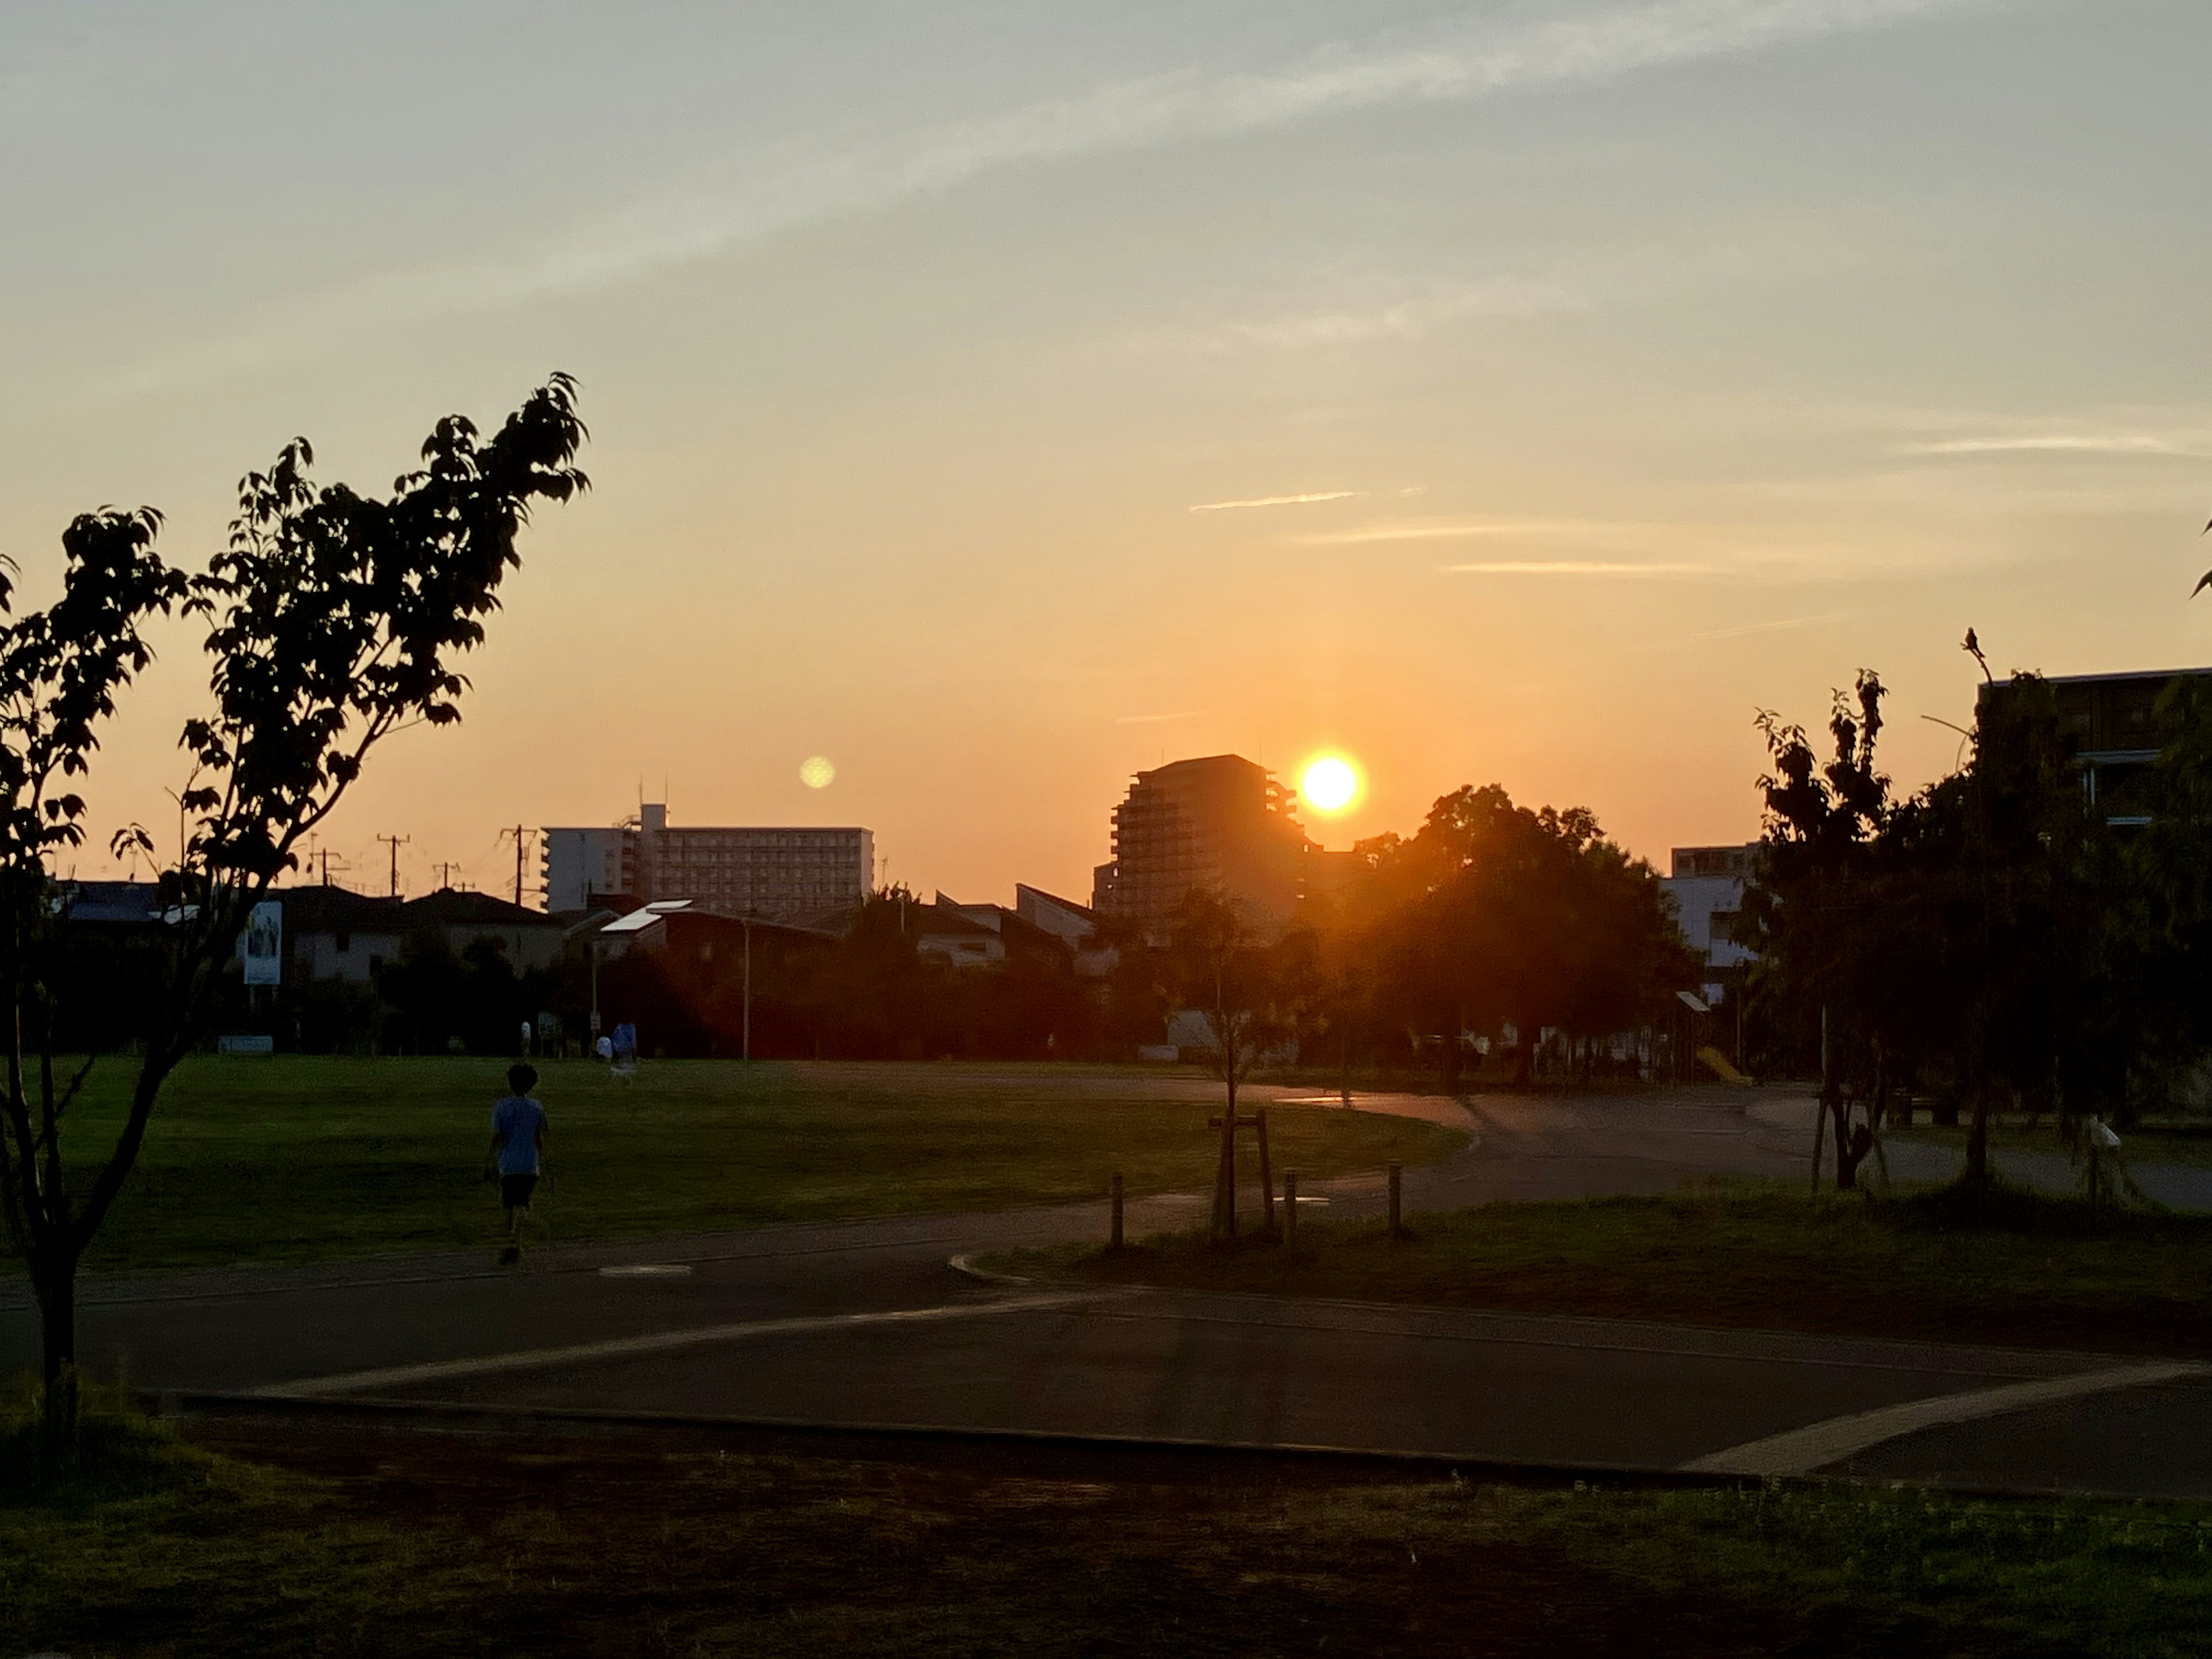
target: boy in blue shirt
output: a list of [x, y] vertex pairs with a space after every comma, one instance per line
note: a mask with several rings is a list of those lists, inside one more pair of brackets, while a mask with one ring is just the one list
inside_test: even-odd
[[510, 1094], [495, 1104], [486, 1178], [496, 1173], [507, 1219], [507, 1243], [498, 1258], [502, 1266], [520, 1261], [521, 1224], [528, 1213], [547, 1136], [547, 1117], [543, 1107], [530, 1093], [538, 1079], [535, 1068], [521, 1062], [507, 1069]]

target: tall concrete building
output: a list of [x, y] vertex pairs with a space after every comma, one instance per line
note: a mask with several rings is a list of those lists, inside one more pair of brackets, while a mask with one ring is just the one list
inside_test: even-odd
[[[2056, 708], [2060, 740], [2079, 772], [2087, 802], [2110, 826], [2136, 828], [2151, 821], [2145, 789], [2160, 750], [2179, 730], [2179, 714], [2172, 709], [2161, 716], [2157, 705], [2168, 687], [2179, 680], [2212, 680], [2212, 670], [2197, 668], [2047, 677]], [[1977, 718], [1993, 701], [2010, 695], [2010, 682], [2000, 681], [1979, 688]]]
[[1295, 794], [1261, 766], [1232, 754], [1185, 760], [1138, 774], [1112, 817], [1112, 859], [1094, 872], [1093, 908], [1105, 916], [1141, 923], [1150, 931], [1163, 930], [1194, 887], [1217, 891], [1236, 905], [1252, 926], [1276, 933], [1290, 920], [1303, 893], [1309, 842], [1294, 816]]
[[543, 869], [549, 910], [581, 910], [613, 897], [639, 903], [688, 898], [732, 914], [793, 921], [857, 906], [872, 887], [874, 866], [872, 833], [864, 828], [733, 827], [670, 826], [665, 804], [646, 804], [636, 819], [608, 828], [546, 828], [543, 832]]

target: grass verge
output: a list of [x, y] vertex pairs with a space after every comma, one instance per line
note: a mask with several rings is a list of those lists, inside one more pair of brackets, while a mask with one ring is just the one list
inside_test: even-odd
[[191, 1656], [601, 1653], [714, 1655], [1451, 1654], [2162, 1655], [2198, 1651], [2212, 1601], [2212, 1512], [2198, 1507], [1972, 1500], [1842, 1487], [1538, 1490], [1491, 1484], [1340, 1484], [1268, 1478], [1140, 1482], [1036, 1468], [1025, 1472], [738, 1453], [682, 1435], [447, 1435], [292, 1422], [204, 1425], [213, 1449], [158, 1443], [167, 1480], [70, 1504], [0, 1495], [0, 1650]]
[[1218, 1249], [1193, 1236], [1158, 1237], [1113, 1254], [1085, 1246], [1006, 1253], [991, 1261], [1010, 1271], [1204, 1289], [1892, 1337], [1913, 1337], [2201, 1356], [2212, 1347], [2212, 1218], [2089, 1211], [2082, 1204], [1996, 1188], [1979, 1197], [1956, 1188], [1888, 1200], [1808, 1194], [1796, 1188], [1718, 1188], [1675, 1195], [1561, 1202], [1515, 1202], [1409, 1218], [1410, 1236], [1393, 1240], [1380, 1223], [1302, 1220], [1295, 1258], [1264, 1235]]
[[[1212, 1145], [1205, 1122], [1218, 1092], [1202, 1079], [1113, 1068], [659, 1061], [623, 1083], [593, 1062], [541, 1063], [551, 1137], [533, 1225], [541, 1243], [923, 1211], [970, 1210], [1100, 1197], [1117, 1170], [1133, 1194], [1206, 1185], [1212, 1175]], [[497, 1237], [496, 1194], [480, 1182], [492, 1102], [505, 1091], [503, 1060], [275, 1057], [190, 1060], [172, 1079], [151, 1124], [137, 1171], [86, 1261], [94, 1271], [124, 1272], [469, 1248]], [[1464, 1138], [1425, 1122], [1318, 1108], [1280, 1108], [1269, 1115], [1279, 1164], [1340, 1171], [1440, 1158]], [[67, 1123], [67, 1146], [82, 1158], [112, 1141], [132, 1075], [128, 1060], [102, 1060]]]
[[[2121, 1158], [2124, 1165], [2174, 1165], [2212, 1169], [2212, 1123], [2169, 1120], [2131, 1127], [2122, 1133]], [[2056, 1119], [2045, 1117], [2038, 1121], [2018, 1117], [1994, 1118], [1989, 1127], [1990, 1144], [1994, 1150], [2039, 1152], [2069, 1158], [2077, 1157], [2060, 1137]], [[1910, 1128], [1885, 1130], [1886, 1143], [1923, 1143], [1963, 1152], [1971, 1133], [1966, 1125], [1944, 1126], [1919, 1123]]]

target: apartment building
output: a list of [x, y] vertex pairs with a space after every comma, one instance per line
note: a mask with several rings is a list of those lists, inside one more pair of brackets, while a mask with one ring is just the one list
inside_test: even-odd
[[1706, 995], [1717, 999], [1728, 986], [1738, 982], [1757, 954], [1749, 945], [1742, 914], [1745, 889], [1756, 876], [1762, 851], [1760, 843], [1672, 848], [1670, 874], [1660, 881], [1661, 890], [1674, 900], [1684, 940], [1704, 958]]
[[543, 832], [543, 870], [549, 910], [580, 911], [614, 899], [636, 904], [688, 898], [725, 912], [791, 921], [852, 908], [871, 889], [875, 858], [872, 831], [859, 828], [671, 826], [665, 804], [645, 804], [635, 819], [608, 828], [546, 828]]
[[1164, 930], [1193, 888], [1216, 891], [1237, 907], [1250, 924], [1265, 931], [1279, 931], [1291, 918], [1303, 893], [1309, 841], [1295, 817], [1295, 794], [1261, 766], [1236, 755], [1187, 759], [1138, 774], [1112, 817], [1112, 860], [1095, 870], [1092, 908], [1101, 915]]
[[[2171, 709], [2162, 715], [2158, 707], [2161, 696], [2176, 680], [2212, 680], [2212, 670], [2198, 668], [2046, 677], [2057, 715], [2060, 741], [2079, 771], [2087, 799], [2108, 824], [2120, 828], [2140, 827], [2151, 820], [2144, 788], [2160, 751], [2177, 730], [2179, 714]], [[2011, 695], [2010, 681], [1998, 681], [1979, 688], [1977, 716], [1995, 700]]]

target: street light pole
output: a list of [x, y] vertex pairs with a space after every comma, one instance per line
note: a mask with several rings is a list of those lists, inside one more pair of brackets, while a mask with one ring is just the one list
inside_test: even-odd
[[750, 1016], [751, 976], [750, 927], [758, 909], [759, 884], [758, 870], [756, 863], [757, 849], [748, 849], [746, 864], [746, 877], [748, 890], [748, 904], [742, 923], [743, 933], [742, 1058], [749, 1063], [750, 1057]]

